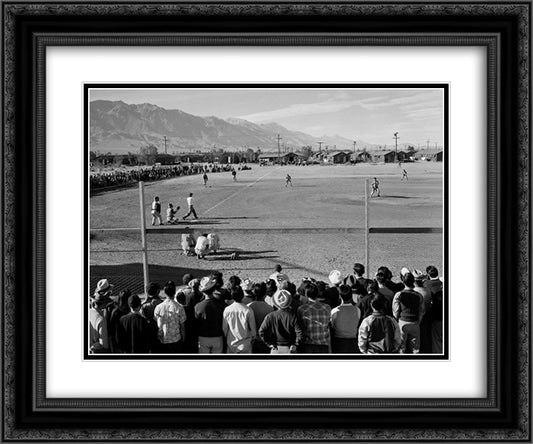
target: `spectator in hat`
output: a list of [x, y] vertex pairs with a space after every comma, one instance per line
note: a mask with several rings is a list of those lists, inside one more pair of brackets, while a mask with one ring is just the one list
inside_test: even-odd
[[384, 311], [386, 300], [382, 294], [378, 293], [374, 295], [371, 304], [373, 310], [372, 314], [363, 320], [359, 329], [358, 336], [358, 342], [359, 350], [364, 354], [384, 354], [397, 353], [400, 347], [401, 341], [401, 336], [398, 324], [394, 318], [385, 314]]
[[160, 304], [155, 307], [154, 312], [154, 316], [157, 322], [158, 330], [158, 337], [161, 344], [161, 353], [178, 353], [182, 351], [185, 338], [185, 328], [186, 314], [184, 308], [178, 303], [175, 300], [176, 287], [174, 281], [168, 281], [163, 289], [166, 299]]
[[198, 336], [198, 352], [201, 354], [219, 354], [223, 353], [223, 331], [222, 327], [223, 319], [223, 313], [226, 306], [225, 302], [220, 293], [215, 298], [215, 292], [217, 289], [217, 281], [215, 276], [212, 275], [207, 277], [202, 278], [199, 285], [199, 291], [203, 293], [205, 299], [197, 304], [194, 309], [196, 321], [196, 329]]
[[337, 307], [341, 302], [339, 292], [339, 288], [343, 281], [341, 273], [339, 270], [332, 270], [329, 275], [329, 280], [332, 284], [330, 287], [326, 288], [324, 302], [332, 308]]
[[331, 308], [326, 304], [319, 302], [318, 298], [319, 294], [316, 284], [309, 284], [305, 290], [305, 295], [309, 302], [297, 308], [297, 316], [303, 331], [303, 340], [299, 347], [298, 353], [329, 353], [330, 349], [330, 336], [329, 325], [331, 313]]
[[431, 322], [430, 318], [431, 302], [431, 294], [428, 289], [423, 286], [426, 275], [419, 270], [414, 269], [413, 271], [413, 275], [415, 279], [414, 290], [422, 295], [423, 303], [423, 308], [424, 314], [420, 322], [420, 353], [428, 354], [432, 352], [431, 341]]
[[117, 305], [112, 311], [109, 320], [109, 327], [111, 351], [113, 353], [123, 353], [124, 351], [120, 346], [119, 334], [120, 326], [119, 322], [122, 317], [130, 313], [130, 308], [128, 305], [128, 299], [131, 295], [131, 291], [127, 289], [120, 292], [117, 301]]
[[289, 281], [289, 279], [288, 275], [282, 272], [282, 266], [278, 263], [275, 267], [274, 273], [272, 273], [269, 277], [269, 279], [271, 279], [275, 281], [278, 287], [283, 281]]
[[230, 289], [231, 298], [233, 299], [233, 303], [225, 308], [223, 315], [223, 331], [227, 341], [227, 353], [232, 354], [243, 354], [252, 353], [252, 339], [257, 335], [254, 313], [251, 309], [242, 303], [244, 295], [243, 291], [239, 284]]
[[90, 325], [89, 339], [90, 343], [89, 348], [90, 353], [109, 353], [110, 349], [109, 327], [105, 312], [107, 307], [112, 305], [113, 301], [110, 297], [112, 286], [107, 279], [101, 279], [98, 283], [91, 301], [91, 306], [89, 312], [89, 327]]
[[424, 305], [422, 295], [414, 290], [414, 275], [406, 268], [402, 270], [402, 278], [405, 288], [397, 293], [394, 297], [392, 306], [394, 318], [398, 321], [401, 333], [401, 342], [400, 353], [410, 353], [417, 354], [420, 350], [420, 321], [424, 313], [423, 309]]
[[352, 293], [351, 288], [346, 285], [340, 285], [339, 290], [342, 304], [332, 309], [331, 313], [332, 347], [332, 353], [347, 353], [349, 354], [358, 353], [358, 328], [360, 321], [360, 309], [352, 303]]
[[192, 274], [187, 273], [182, 276], [182, 285], [176, 289], [176, 301], [184, 308], [186, 316], [185, 327], [185, 339], [183, 347], [183, 351], [186, 353], [197, 353], [198, 349], [197, 342], [198, 341], [195, 329], [196, 325], [194, 313], [194, 307], [200, 300], [201, 293], [195, 291], [194, 287], [188, 284], [194, 280]]
[[401, 282], [395, 282], [391, 279], [393, 279], [393, 275], [391, 271], [388, 267], [384, 266], [382, 266], [378, 268], [378, 272], [382, 272], [385, 276], [384, 286], [385, 286], [394, 294], [395, 294], [399, 291], [401, 291], [404, 287], [403, 283]]
[[242, 303], [246, 305], [248, 305], [255, 300], [253, 299], [252, 294], [252, 289], [254, 285], [254, 284], [249, 278], [245, 278], [241, 283], [241, 289], [242, 287], [244, 293], [244, 297]]
[[120, 318], [119, 341], [121, 349], [126, 353], [144, 354], [150, 352], [150, 327], [147, 320], [140, 314], [141, 304], [141, 299], [136, 295], [130, 295], [128, 298], [128, 305], [130, 309], [130, 313], [125, 315]]
[[262, 340], [270, 349], [270, 354], [283, 354], [296, 353], [299, 345], [303, 337], [303, 332], [296, 315], [291, 309], [291, 294], [286, 290], [278, 290], [273, 297], [273, 302], [278, 309], [266, 315], [259, 329], [259, 335]]
[[[252, 302], [247, 305], [253, 311], [256, 327], [261, 326], [263, 321], [267, 314], [273, 312], [274, 308], [266, 303], [264, 300], [266, 293], [266, 285], [263, 281], [262, 283], [257, 283], [252, 286], [251, 293]], [[252, 353], [270, 353], [270, 348], [264, 343], [260, 337], [257, 337], [252, 340]]]

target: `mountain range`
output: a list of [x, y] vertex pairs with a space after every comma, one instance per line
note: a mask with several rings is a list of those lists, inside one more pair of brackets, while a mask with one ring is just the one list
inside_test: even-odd
[[[295, 151], [299, 150], [302, 146], [311, 145], [315, 151], [318, 147], [318, 142], [322, 142], [322, 149], [327, 147], [331, 150], [353, 150], [353, 141], [337, 135], [330, 136], [326, 135], [318, 138], [302, 132], [290, 130], [276, 123], [257, 124], [242, 119], [234, 118], [223, 119], [215, 116], [202, 117], [190, 114], [177, 109], [170, 110], [151, 104], [128, 104], [122, 101], [95, 100], [90, 103], [90, 150], [95, 151], [116, 153], [137, 152], [142, 145], [154, 144], [160, 153], [165, 152], [164, 138], [166, 137], [167, 153], [194, 151], [208, 152], [214, 147], [227, 150], [260, 149], [264, 152], [275, 152], [278, 146], [277, 135], [281, 136], [280, 145], [289, 147]], [[377, 145], [367, 144], [363, 141], [357, 141], [357, 148], [375, 149]]]

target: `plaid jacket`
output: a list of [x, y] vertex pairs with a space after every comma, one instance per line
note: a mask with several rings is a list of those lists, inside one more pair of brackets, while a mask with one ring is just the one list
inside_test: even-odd
[[303, 331], [303, 344], [322, 345], [329, 345], [330, 337], [329, 323], [331, 314], [331, 308], [327, 305], [318, 301], [316, 302], [309, 301], [309, 302], [297, 308], [297, 316]]

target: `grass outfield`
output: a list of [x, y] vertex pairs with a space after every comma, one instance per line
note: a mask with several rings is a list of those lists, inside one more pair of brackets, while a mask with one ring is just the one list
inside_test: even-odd
[[[370, 227], [443, 227], [443, 164], [432, 162], [402, 165], [409, 172], [409, 181], [401, 181], [401, 169], [397, 165], [315, 166], [304, 167], [282, 166], [259, 167], [254, 164], [252, 170], [238, 171], [237, 182], [233, 182], [230, 173], [209, 174], [208, 188], [204, 188], [201, 174], [145, 184], [145, 216], [149, 226], [148, 243], [149, 253], [151, 279], [178, 281], [183, 273], [190, 272], [199, 276], [216, 269], [223, 271], [225, 276], [232, 274], [263, 280], [270, 274], [275, 264], [280, 263], [292, 279], [299, 280], [305, 275], [324, 280], [333, 268], [348, 274], [356, 261], [364, 262], [364, 233], [358, 229], [364, 228], [364, 179], [376, 176], [380, 180], [381, 197], [370, 200]], [[142, 289], [142, 273], [140, 249], [139, 191], [137, 187], [105, 192], [90, 198], [90, 273], [91, 289], [98, 278], [108, 277], [136, 290]], [[397, 275], [402, 266], [422, 268], [430, 264], [443, 268], [443, 234], [373, 234], [370, 238], [370, 265], [372, 274], [379, 265], [388, 265]], [[183, 216], [186, 210], [186, 196], [193, 191], [200, 221], [186, 220], [175, 226], [150, 227], [150, 204], [155, 195], [159, 196], [164, 210], [169, 202], [182, 206], [177, 216]], [[180, 255], [181, 232], [191, 228], [195, 234], [215, 232], [220, 236], [222, 249], [218, 254], [209, 256], [204, 260]], [[285, 187], [285, 176], [288, 172], [293, 177], [293, 187]], [[230, 254], [239, 251], [238, 260], [230, 260]]]

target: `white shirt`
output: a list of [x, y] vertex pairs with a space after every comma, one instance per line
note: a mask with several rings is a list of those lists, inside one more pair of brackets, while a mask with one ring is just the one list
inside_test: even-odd
[[193, 197], [188, 197], [187, 199], [187, 203], [189, 207], [193, 205]]
[[224, 334], [227, 338], [228, 346], [238, 351], [243, 349], [251, 344], [251, 340], [256, 334], [255, 316], [252, 309], [240, 303], [235, 302], [226, 308], [223, 313], [223, 328]]

